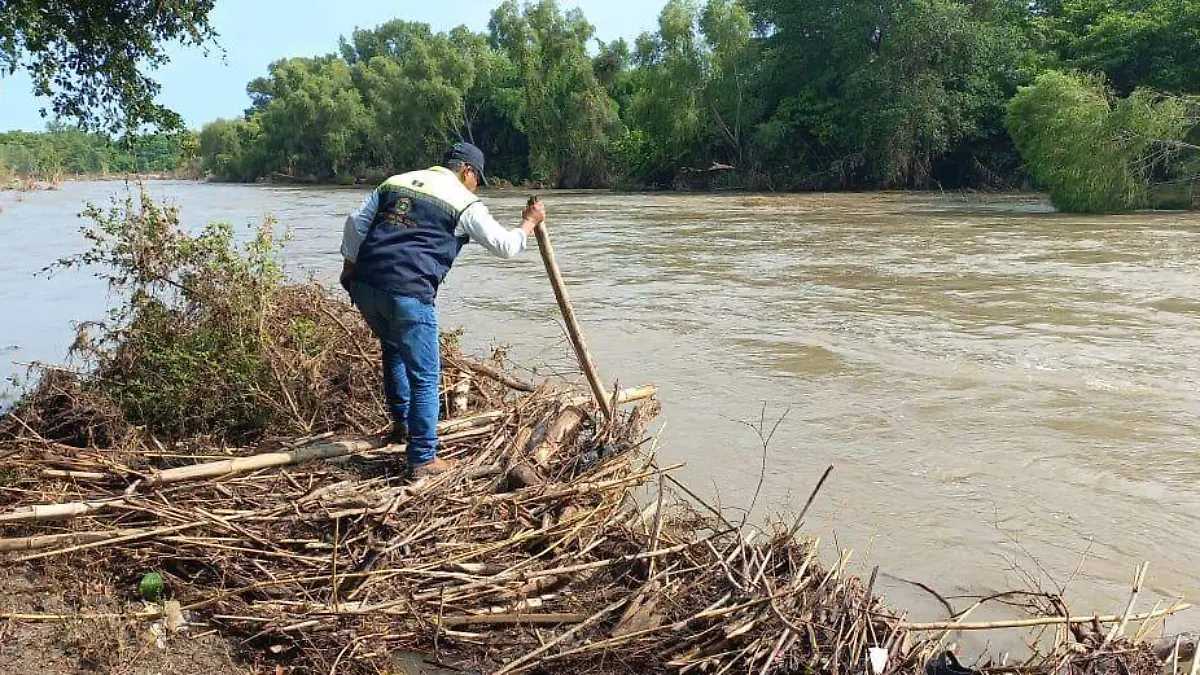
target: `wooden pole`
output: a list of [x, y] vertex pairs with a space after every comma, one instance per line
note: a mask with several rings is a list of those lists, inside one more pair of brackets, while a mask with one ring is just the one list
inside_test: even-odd
[[[538, 225], [535, 230], [541, 256], [552, 285], [557, 302], [565, 322], [571, 342], [581, 367], [588, 381], [596, 402], [606, 419], [611, 419], [612, 413], [610, 401], [606, 397], [606, 393], [575, 317], [574, 311], [555, 257], [554, 250], [544, 223]], [[533, 204], [537, 198], [529, 197], [529, 205]]]

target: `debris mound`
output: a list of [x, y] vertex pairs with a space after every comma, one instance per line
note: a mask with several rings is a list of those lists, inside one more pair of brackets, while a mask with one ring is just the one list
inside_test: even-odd
[[[372, 438], [333, 439], [328, 434], [238, 449], [214, 447], [186, 463], [172, 462], [168, 450], [113, 451], [100, 446], [76, 447], [43, 437], [28, 424], [0, 444], [9, 478], [0, 498], [0, 550], [6, 564], [41, 570], [103, 567], [128, 583], [124, 619], [165, 622], [186, 633], [216, 631], [237, 645], [242, 658], [261, 667], [285, 663], [287, 672], [374, 673], [393, 669], [397, 654], [420, 652], [448, 667], [471, 672], [638, 673], [677, 672], [832, 673], [924, 673], [936, 665], [937, 634], [914, 630], [872, 594], [871, 584], [847, 574], [847, 559], [823, 565], [814, 543], [797, 538], [801, 520], [753, 535], [692, 495], [657, 464], [646, 431], [658, 412], [652, 386], [613, 392], [620, 414], [605, 420], [591, 398], [543, 383], [534, 388], [486, 363], [481, 369], [449, 365], [444, 377], [469, 399], [446, 407], [454, 416], [442, 422], [443, 454], [462, 460], [453, 472], [413, 482], [403, 476], [403, 448]], [[1151, 673], [1162, 666], [1151, 648], [1119, 637], [1101, 644], [1080, 630], [1081, 639], [1020, 670], [1049, 673]], [[150, 570], [163, 576], [166, 604], [145, 604], [135, 589]], [[85, 620], [89, 618], [27, 615], [8, 620]], [[453, 356], [448, 364], [479, 363]]]

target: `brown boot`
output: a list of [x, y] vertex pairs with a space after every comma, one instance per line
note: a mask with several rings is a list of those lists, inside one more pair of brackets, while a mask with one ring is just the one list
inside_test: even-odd
[[458, 464], [457, 460], [436, 458], [420, 464], [414, 465], [409, 468], [409, 476], [414, 479], [418, 479], [441, 474], [456, 468]]

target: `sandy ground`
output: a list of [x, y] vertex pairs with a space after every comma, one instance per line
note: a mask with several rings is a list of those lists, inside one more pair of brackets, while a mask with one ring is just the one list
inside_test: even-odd
[[[96, 673], [132, 675], [224, 675], [274, 672], [275, 668], [238, 663], [229, 644], [218, 636], [198, 628], [164, 636], [161, 647], [150, 630], [152, 622], [103, 618], [36, 623], [8, 620], [0, 621], [0, 671], [8, 675], [55, 675], [71, 673]], [[39, 569], [27, 565], [0, 571], [0, 614], [112, 614], [142, 608], [141, 603], [134, 603], [133, 592], [122, 594], [107, 580], [81, 570]]]

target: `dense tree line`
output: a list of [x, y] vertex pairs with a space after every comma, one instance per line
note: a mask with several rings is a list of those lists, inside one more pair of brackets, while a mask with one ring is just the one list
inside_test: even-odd
[[0, 173], [6, 172], [27, 178], [53, 179], [65, 176], [100, 175], [134, 173], [151, 174], [174, 173], [186, 168], [198, 156], [198, 141], [196, 134], [188, 132], [154, 133], [115, 139], [106, 133], [90, 132], [60, 124], [52, 124], [46, 132], [15, 132], [0, 133]]
[[1106, 210], [1155, 204], [1155, 184], [1193, 186], [1196, 114], [1188, 96], [1200, 92], [1200, 2], [1174, 0], [670, 0], [662, 10], [656, 32], [603, 44], [579, 10], [564, 11], [552, 0], [523, 5], [508, 0], [493, 11], [486, 35], [462, 28], [437, 34], [424, 24], [395, 21], [345, 37], [334, 55], [280, 60], [247, 87], [253, 103], [242, 118], [212, 122], [199, 135], [204, 167], [216, 179], [244, 181], [264, 177], [319, 181], [373, 180], [394, 171], [431, 162], [450, 139], [471, 139], [488, 150], [498, 176], [565, 187], [719, 185], [770, 189], [951, 188], [1044, 186], [1065, 209]]
[[57, 117], [126, 131], [123, 142], [57, 127], [46, 135], [8, 135], [0, 145], [0, 170], [32, 175], [163, 171], [199, 150], [207, 173], [218, 180], [370, 181], [405, 167], [430, 163], [450, 139], [471, 139], [488, 150], [498, 176], [564, 187], [636, 187], [723, 186], [777, 189], [1044, 187], [1062, 209], [1111, 210], [1198, 203], [1200, 104], [1200, 2], [1181, 0], [669, 0], [655, 30], [631, 41], [598, 42], [581, 11], [562, 11], [553, 0], [501, 3], [482, 35], [463, 28], [435, 34], [427, 25], [396, 21], [343, 38], [336, 53], [278, 61], [248, 86], [252, 106], [240, 118], [209, 123], [198, 137], [179, 133], [136, 135], [148, 124], [167, 131], [179, 128], [179, 117], [153, 101], [158, 86], [143, 71], [165, 60], [163, 45], [171, 40], [204, 47], [216, 37], [208, 19], [214, 0], [161, 3], [119, 0], [104, 5], [66, 0], [47, 10], [37, 2], [9, 2], [0, 14], [0, 74], [25, 68]]

